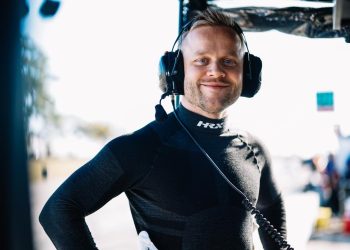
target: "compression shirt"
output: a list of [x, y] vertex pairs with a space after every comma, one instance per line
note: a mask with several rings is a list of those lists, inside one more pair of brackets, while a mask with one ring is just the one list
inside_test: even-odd
[[[54, 193], [46, 203], [40, 215], [40, 222], [57, 249], [97, 249], [84, 218], [97, 210], [113, 198], [124, 192], [128, 199], [137, 233], [147, 231], [154, 245], [160, 250], [228, 250], [232, 249], [243, 250], [253, 250], [253, 224], [251, 215], [241, 205], [242, 197], [234, 190], [228, 184], [198, 148], [171, 113], [165, 121], [161, 122], [154, 121], [139, 130], [116, 138], [107, 143], [95, 157], [71, 175]], [[209, 119], [192, 112], [180, 105], [176, 112], [187, 128], [231, 182], [245, 194], [283, 235], [286, 236], [285, 213], [282, 199], [273, 177], [270, 165], [271, 161], [264, 146], [250, 134], [230, 128], [226, 119]], [[279, 249], [276, 243], [263, 231], [258, 229], [264, 249]]]

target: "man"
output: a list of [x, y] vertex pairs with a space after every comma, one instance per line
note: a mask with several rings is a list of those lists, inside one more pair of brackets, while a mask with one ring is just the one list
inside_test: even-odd
[[[58, 249], [97, 249], [85, 222], [84, 217], [96, 211], [111, 199], [123, 192], [127, 195], [137, 232], [149, 239], [159, 250], [228, 249], [253, 250], [252, 234], [253, 230], [253, 221], [249, 210], [257, 211], [251, 205], [256, 205], [284, 237], [286, 233], [283, 201], [272, 175], [269, 156], [263, 146], [250, 134], [229, 128], [227, 121], [227, 108], [237, 100], [242, 92], [244, 53], [245, 48], [243, 37], [236, 25], [231, 19], [217, 11], [209, 9], [198, 14], [188, 29], [182, 33], [180, 47], [175, 64], [183, 59], [184, 81], [184, 94], [179, 107], [160, 122], [155, 120], [134, 133], [121, 136], [111, 141], [89, 162], [78, 170], [63, 183], [47, 202], [40, 216], [40, 220], [45, 230]], [[264, 229], [259, 229], [264, 249], [281, 249]], [[248, 198], [252, 204], [242, 203], [243, 198]], [[239, 191], [235, 190], [229, 182], [233, 184]]]
[[336, 159], [335, 159], [337, 170], [340, 173], [341, 177], [345, 176], [347, 161], [350, 157], [350, 135], [345, 135], [341, 129], [340, 125], [335, 125], [334, 127], [334, 131], [338, 141], [338, 149], [336, 153]]

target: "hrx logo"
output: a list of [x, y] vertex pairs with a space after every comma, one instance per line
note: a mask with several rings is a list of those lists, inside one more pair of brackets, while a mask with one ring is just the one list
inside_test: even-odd
[[218, 129], [223, 128], [223, 124], [225, 123], [211, 123], [207, 122], [199, 121], [197, 125], [199, 127], [214, 129]]

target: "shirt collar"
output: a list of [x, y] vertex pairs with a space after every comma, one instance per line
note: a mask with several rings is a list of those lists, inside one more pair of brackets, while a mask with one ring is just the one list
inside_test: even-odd
[[182, 122], [183, 122], [188, 129], [194, 131], [198, 132], [216, 134], [220, 134], [226, 131], [227, 131], [227, 119], [226, 117], [221, 119], [212, 119], [186, 109], [181, 103], [177, 109], [177, 113]]

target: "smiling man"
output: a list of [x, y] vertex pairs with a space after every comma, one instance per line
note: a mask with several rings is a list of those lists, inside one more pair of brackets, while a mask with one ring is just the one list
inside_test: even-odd
[[[256, 138], [247, 132], [229, 127], [227, 109], [241, 96], [252, 97], [260, 87], [258, 80], [261, 67], [255, 72], [255, 57], [245, 52], [246, 44], [242, 31], [232, 19], [219, 11], [208, 9], [197, 14], [181, 35], [180, 49], [176, 52], [172, 52], [174, 61], [162, 57], [161, 61], [167, 61], [167, 74], [161, 77], [164, 91], [168, 94], [184, 94], [179, 107], [161, 121], [155, 120], [133, 133], [117, 137], [105, 145], [98, 154], [69, 177], [52, 195], [41, 212], [40, 221], [57, 249], [97, 249], [85, 220], [86, 216], [96, 211], [109, 201], [123, 192], [127, 195], [136, 229], [146, 249], [175, 250], [227, 250], [231, 249], [250, 250], [254, 248], [252, 237], [254, 225], [250, 211], [255, 205], [281, 234], [274, 233], [274, 237], [278, 239], [286, 234], [285, 212], [282, 197], [272, 174], [271, 161], [266, 149]], [[278, 249], [282, 248], [262, 229], [258, 229], [265, 249]]]

